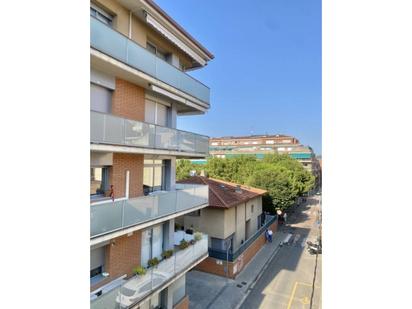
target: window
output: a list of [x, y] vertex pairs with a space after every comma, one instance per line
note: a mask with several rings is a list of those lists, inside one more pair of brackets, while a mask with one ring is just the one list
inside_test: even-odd
[[105, 252], [105, 246], [103, 246], [98, 248], [91, 250], [90, 255], [90, 278], [96, 278], [100, 277], [104, 270]]
[[168, 116], [170, 112], [170, 108], [162, 104], [146, 99], [145, 104], [145, 122], [146, 122], [163, 126], [168, 126]]
[[92, 111], [96, 111], [106, 113], [110, 113], [111, 111], [112, 99], [112, 92], [111, 90], [101, 86], [91, 83], [90, 86], [91, 87], [90, 92], [90, 108]]
[[143, 231], [142, 236], [141, 258], [141, 262], [144, 267], [147, 267], [149, 259], [156, 257], [160, 258], [163, 251], [163, 225], [159, 225], [152, 228], [149, 228]]
[[146, 47], [148, 51], [152, 53], [158, 57], [166, 61], [167, 61], [169, 57], [167, 56], [170, 55], [166, 52], [161, 50], [154, 44], [148, 41], [146, 43]]
[[254, 205], [251, 205], [251, 213], [255, 212], [254, 211]]
[[175, 306], [184, 298], [186, 294], [186, 290], [185, 289], [186, 283], [185, 276], [182, 276], [174, 282], [172, 286], [173, 294], [173, 306]]
[[151, 192], [162, 190], [165, 188], [165, 162], [161, 160], [150, 160], [144, 159], [143, 182], [143, 187], [145, 196]]
[[266, 140], [266, 144], [274, 144], [274, 141], [272, 140]]
[[219, 144], [216, 142], [212, 142], [211, 145], [215, 145], [214, 146]]
[[232, 235], [225, 239], [223, 239], [211, 237], [211, 241], [210, 245], [211, 249], [214, 249], [222, 251], [226, 251], [227, 250], [227, 246], [230, 242], [230, 248], [229, 252], [232, 252], [233, 250], [233, 235]]
[[90, 178], [90, 195], [104, 195], [105, 191], [108, 190], [108, 168], [106, 167], [93, 167], [89, 170], [91, 171]]
[[113, 20], [113, 16], [102, 9], [98, 7], [93, 4], [91, 4], [90, 11], [90, 15], [93, 16], [102, 22], [110, 26], [112, 25]]

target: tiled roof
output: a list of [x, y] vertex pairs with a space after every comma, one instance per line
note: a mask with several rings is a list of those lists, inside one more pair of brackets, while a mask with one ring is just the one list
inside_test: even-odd
[[224, 181], [216, 179], [199, 176], [194, 176], [184, 180], [178, 181], [178, 183], [195, 184], [200, 184], [209, 185], [209, 207], [218, 208], [223, 208], [227, 209], [248, 201], [265, 193], [267, 191], [256, 188], [248, 187], [240, 184], [240, 191], [236, 193], [236, 188], [237, 184]]

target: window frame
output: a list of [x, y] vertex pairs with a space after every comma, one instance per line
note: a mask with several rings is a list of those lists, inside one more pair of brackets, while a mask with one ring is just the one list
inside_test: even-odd
[[[90, 7], [91, 11], [91, 16], [94, 16], [95, 18], [104, 23], [107, 25], [112, 26], [113, 24], [114, 16], [103, 9], [92, 3], [91, 3]], [[95, 14], [93, 15], [92, 14], [92, 10]]]

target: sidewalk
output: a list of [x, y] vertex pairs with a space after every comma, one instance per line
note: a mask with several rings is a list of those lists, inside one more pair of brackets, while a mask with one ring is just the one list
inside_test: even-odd
[[278, 250], [280, 242], [284, 240], [287, 234], [280, 231], [274, 234], [272, 243], [267, 243], [254, 257], [235, 280], [225, 278], [207, 273], [196, 271], [192, 271], [187, 274], [186, 281], [187, 294], [189, 295], [190, 305], [190, 309], [229, 308], [238, 308], [246, 297], [256, 281], [258, 280], [271, 260], [276, 254]]

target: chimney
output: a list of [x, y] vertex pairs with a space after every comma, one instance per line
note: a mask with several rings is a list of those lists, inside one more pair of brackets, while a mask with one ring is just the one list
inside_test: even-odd
[[238, 193], [242, 193], [242, 190], [240, 185], [236, 185], [236, 187], [235, 192]]

